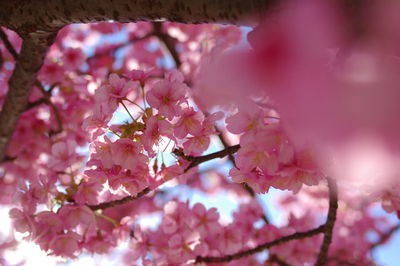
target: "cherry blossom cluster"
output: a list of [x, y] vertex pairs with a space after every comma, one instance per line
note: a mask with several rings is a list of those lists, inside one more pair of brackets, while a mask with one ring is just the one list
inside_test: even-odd
[[[50, 255], [76, 259], [82, 252], [107, 254], [123, 243], [129, 243], [123, 259], [127, 265], [191, 265], [199, 263], [225, 262], [230, 265], [306, 265], [323, 261], [328, 265], [369, 265], [374, 263], [370, 253], [398, 228], [390, 219], [376, 215], [374, 203], [381, 201], [385, 212], [400, 214], [400, 198], [398, 176], [397, 134], [398, 126], [393, 126], [398, 106], [395, 100], [388, 101], [387, 108], [381, 108], [389, 98], [398, 99], [394, 84], [399, 80], [393, 59], [379, 56], [393, 53], [390, 27], [384, 34], [387, 46], [373, 43], [379, 30], [396, 21], [394, 14], [366, 35], [365, 47], [350, 47], [348, 52], [331, 49], [344, 43], [334, 8], [315, 0], [266, 20], [248, 36], [252, 49], [229, 51], [241, 41], [243, 33], [238, 27], [210, 25], [186, 25], [174, 23], [103, 23], [68, 26], [60, 30], [33, 87], [29, 102], [10, 143], [5, 161], [0, 164], [0, 203], [11, 206], [10, 215], [19, 238], [34, 242]], [[174, 192], [182, 188], [211, 198], [222, 191], [235, 198], [238, 206], [228, 220], [216, 208], [206, 208], [207, 204], [183, 199]], [[3, 60], [0, 76], [0, 107], [8, 90], [8, 84], [22, 41], [14, 32], [3, 29], [15, 51], [11, 51], [0, 43], [0, 54]], [[278, 189], [284, 196], [276, 200], [284, 221], [277, 222], [265, 212], [256, 194], [276, 193]], [[362, 146], [361, 153], [355, 153], [353, 138], [358, 136], [357, 126], [377, 135], [362, 136], [371, 146]], [[217, 168], [203, 169], [201, 164], [215, 159], [225, 160], [226, 173]], [[380, 174], [361, 184], [355, 176], [369, 174], [370, 170]], [[154, 225], [145, 224], [141, 219], [147, 215], [158, 217]], [[309, 38], [299, 35], [299, 27], [312, 29]], [[15, 241], [8, 239], [0, 247], [0, 252], [14, 245]], [[373, 89], [379, 85], [385, 85], [383, 96]], [[394, 143], [393, 154], [386, 150], [387, 144]], [[338, 181], [339, 187], [333, 186], [328, 174]], [[364, 100], [372, 105], [364, 114]], [[114, 35], [125, 35], [123, 40], [115, 41]], [[370, 142], [383, 134], [383, 141]], [[382, 184], [374, 185], [378, 178], [383, 178]], [[383, 69], [374, 71], [379, 61]], [[368, 73], [376, 74], [371, 82]], [[359, 67], [363, 61], [368, 67]]]

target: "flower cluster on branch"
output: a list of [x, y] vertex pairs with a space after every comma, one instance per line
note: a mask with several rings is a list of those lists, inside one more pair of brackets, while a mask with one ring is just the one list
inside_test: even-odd
[[[11, 205], [9, 213], [19, 240], [33, 241], [47, 254], [66, 259], [77, 258], [83, 253], [109, 254], [123, 242], [128, 244], [120, 260], [129, 265], [183, 265], [225, 263], [229, 265], [373, 265], [372, 252], [399, 230], [389, 216], [381, 217], [374, 212], [378, 201], [386, 212], [400, 215], [398, 125], [398, 69], [397, 46], [398, 18], [394, 10], [400, 6], [394, 3], [377, 5], [375, 10], [359, 5], [361, 31], [345, 14], [355, 9], [313, 0], [307, 3], [283, 5], [276, 14], [268, 14], [247, 36], [249, 44], [244, 49], [243, 32], [239, 27], [210, 24], [193, 25], [170, 22], [140, 22], [123, 24], [112, 22], [70, 25], [62, 28], [53, 20], [48, 21], [47, 13], [37, 10], [41, 21], [37, 28], [12, 20], [4, 22], [2, 17], [12, 4], [0, 3], [0, 21], [15, 31], [0, 27], [0, 191], [0, 204]], [[119, 0], [111, 14], [100, 0], [95, 20], [112, 17], [116, 21], [129, 20]], [[241, 11], [233, 16], [206, 9], [217, 4], [202, 0], [202, 7], [192, 12], [197, 20], [202, 12], [219, 20], [241, 18]], [[221, 195], [234, 201], [232, 214], [226, 216], [226, 209], [211, 207], [208, 201]], [[180, 0], [173, 5], [166, 1], [166, 9], [176, 8], [176, 20], [192, 21], [182, 10], [193, 11]], [[87, 21], [79, 12], [74, 16], [66, 16], [63, 23]], [[380, 14], [388, 15], [373, 27], [363, 25]], [[15, 244], [12, 238], [0, 246], [0, 255]], [[263, 204], [280, 208], [279, 222], [276, 212], [266, 213]], [[57, 0], [43, 4], [60, 12]], [[232, 1], [228, 9], [242, 7], [242, 1]], [[77, 0], [70, 8], [86, 7], [86, 3]], [[25, 10], [34, 10], [30, 1], [24, 1]], [[274, 194], [266, 203], [261, 194]], [[198, 196], [205, 201], [192, 200], [187, 194]], [[245, 10], [258, 6], [255, 0]]]

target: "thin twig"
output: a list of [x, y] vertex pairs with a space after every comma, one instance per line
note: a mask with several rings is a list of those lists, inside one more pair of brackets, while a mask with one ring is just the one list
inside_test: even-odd
[[29, 110], [33, 108], [42, 104], [46, 104], [47, 101], [45, 97], [43, 97], [35, 101], [31, 102], [29, 102], [26, 108], [26, 110]]
[[4, 160], [11, 137], [23, 112], [25, 111], [29, 101], [29, 96], [31, 92], [38, 73], [44, 61], [47, 51], [54, 40], [56, 36], [57, 31], [46, 32], [48, 31], [40, 31], [32, 33], [26, 33], [22, 35], [23, 39], [22, 48], [15, 65], [12, 75], [8, 81], [9, 89], [0, 113], [0, 163]]
[[324, 230], [324, 237], [323, 242], [321, 246], [317, 261], [314, 266], [321, 266], [325, 265], [327, 258], [329, 247], [332, 240], [332, 236], [334, 225], [336, 220], [336, 216], [338, 207], [338, 201], [337, 186], [335, 181], [331, 178], [327, 178], [329, 190], [329, 208]]
[[240, 145], [236, 145], [225, 148], [224, 150], [223, 150], [206, 155], [200, 156], [188, 156], [184, 154], [182, 150], [176, 148], [173, 152], [175, 155], [180, 157], [186, 160], [191, 162], [189, 166], [183, 171], [186, 172], [190, 169], [204, 162], [212, 160], [218, 158], [223, 158], [228, 155], [232, 154], [236, 152], [240, 149]]
[[[56, 106], [50, 101], [51, 92], [57, 85], [58, 84], [53, 84], [50, 88], [48, 92], [44, 90], [43, 86], [37, 79], [34, 84], [39, 87], [39, 88], [42, 92], [44, 96], [44, 97], [39, 99], [39, 100], [27, 104], [26, 110], [28, 110], [37, 106], [44, 103], [48, 105], [53, 111], [57, 124], [57, 129], [55, 130], [51, 130], [48, 135], [55, 135], [61, 133], [63, 129], [62, 120], [59, 112]], [[9, 40], [8, 37], [1, 27], [0, 28], [0, 38], [9, 52], [13, 57], [15, 61], [17, 61], [19, 56], [17, 52]]]
[[[221, 130], [217, 127], [215, 126], [216, 131], [219, 133], [218, 136], [219, 139], [221, 143], [225, 148], [229, 147], [229, 145], [225, 139], [223, 135]], [[252, 197], [256, 197], [256, 193], [254, 191], [248, 184], [244, 183], [242, 183], [242, 186], [245, 191]], [[233, 167], [237, 167], [236, 164], [233, 154], [229, 154], [228, 157], [230, 162], [232, 163]], [[270, 222], [266, 214], [264, 213], [263, 213], [262, 217], [261, 217], [266, 224], [270, 224]]]
[[278, 257], [277, 255], [273, 254], [272, 254], [269, 259], [268, 261], [272, 262], [276, 262], [278, 265], [283, 266], [289, 266], [291, 265], [287, 263]]
[[198, 256], [195, 262], [198, 263], [202, 262], [211, 263], [217, 263], [228, 262], [239, 259], [245, 257], [250, 256], [274, 246], [285, 243], [292, 240], [296, 240], [310, 237], [320, 233], [324, 233], [324, 239], [323, 243], [321, 247], [321, 251], [318, 258], [320, 259], [322, 264], [318, 264], [319, 259], [316, 265], [324, 265], [326, 260], [326, 256], [331, 239], [332, 235], [333, 226], [335, 222], [336, 216], [336, 212], [338, 204], [337, 201], [338, 200], [336, 183], [332, 179], [328, 178], [329, 196], [329, 204], [328, 217], [326, 223], [314, 229], [304, 232], [297, 232], [291, 235], [286, 236], [267, 243], [262, 244], [254, 248], [232, 254], [219, 257], [204, 257]]
[[29, 103], [27, 109], [31, 108], [42, 103], [44, 103], [50, 107], [51, 108], [57, 123], [57, 129], [53, 129], [49, 131], [49, 135], [51, 136], [56, 135], [62, 132], [63, 130], [63, 125], [61, 116], [58, 109], [51, 100], [50, 97], [51, 97], [51, 93], [53, 90], [57, 85], [58, 84], [53, 84], [48, 91], [46, 91], [41, 83], [37, 80], [36, 79], [35, 84], [43, 94], [43, 98], [40, 99], [32, 103]]
[[111, 207], [115, 207], [138, 199], [144, 196], [150, 192], [151, 191], [150, 188], [146, 187], [145, 189], [140, 192], [135, 196], [127, 196], [121, 199], [108, 202], [101, 203], [97, 205], [91, 205], [87, 206], [92, 210], [94, 211], [97, 210], [103, 210]]
[[182, 63], [179, 57], [179, 54], [176, 49], [175, 46], [176, 39], [167, 34], [162, 31], [162, 23], [160, 22], [153, 22], [154, 35], [163, 43], [166, 49], [169, 53], [173, 59], [176, 67], [178, 70], [182, 64]]
[[217, 263], [228, 262], [252, 255], [260, 252], [270, 248], [274, 246], [282, 244], [292, 240], [297, 240], [307, 238], [318, 234], [323, 232], [325, 228], [325, 225], [322, 225], [314, 229], [304, 232], [297, 232], [293, 234], [286, 236], [280, 238], [260, 245], [252, 249], [247, 250], [239, 252], [234, 254], [228, 255], [221, 257], [201, 257], [199, 255], [196, 259], [196, 263], [204, 262], [209, 263]]
[[47, 103], [51, 108], [55, 117], [57, 125], [57, 129], [55, 130], [50, 130], [49, 135], [51, 136], [56, 135], [62, 132], [63, 130], [63, 125], [61, 116], [57, 107], [49, 100], [49, 102]]
[[7, 35], [1, 27], [0, 28], [0, 38], [4, 44], [6, 48], [12, 56], [13, 57], [16, 62], [18, 58], [18, 54], [17, 52], [10, 41], [9, 40]]
[[[228, 155], [228, 154], [236, 152], [240, 148], [239, 144], [234, 146], [230, 147], [221, 151], [202, 156], [197, 157], [193, 156], [185, 156], [182, 151], [176, 150], [172, 153], [183, 158], [195, 164], [194, 166], [213, 159], [218, 158], [222, 158]], [[88, 205], [93, 210], [105, 209], [108, 208], [113, 207], [127, 203], [131, 201], [136, 200], [152, 191], [147, 187], [135, 196], [128, 196], [121, 199], [103, 203], [96, 205]]]
[[372, 243], [370, 247], [371, 251], [381, 245], [386, 243], [395, 232], [400, 229], [400, 224], [396, 224], [398, 225], [393, 226], [390, 230], [386, 232], [381, 235], [379, 240], [373, 243]]

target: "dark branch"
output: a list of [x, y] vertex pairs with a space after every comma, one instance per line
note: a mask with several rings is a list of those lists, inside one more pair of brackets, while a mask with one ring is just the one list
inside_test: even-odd
[[54, 89], [58, 84], [55, 84], [51, 85], [48, 91], [45, 90], [43, 86], [39, 81], [35, 81], [35, 85], [40, 89], [44, 97], [32, 103], [28, 103], [28, 108], [36, 104], [36, 105], [41, 104], [41, 101], [50, 107], [52, 111], [56, 121], [57, 125], [57, 129], [53, 129], [49, 131], [49, 135], [52, 136], [61, 133], [63, 129], [62, 119], [58, 109], [51, 100], [51, 94]]
[[212, 160], [218, 158], [223, 158], [228, 155], [236, 152], [240, 149], [240, 145], [235, 145], [226, 148], [223, 150], [206, 155], [200, 156], [188, 156], [184, 154], [182, 150], [176, 149], [173, 152], [173, 154], [186, 160], [191, 162], [189, 166], [183, 171], [186, 172], [190, 169], [204, 162]]
[[97, 210], [101, 210], [125, 204], [126, 203], [136, 200], [144, 196], [150, 192], [151, 190], [147, 187], [136, 195], [137, 196], [127, 196], [121, 199], [103, 203], [101, 203], [97, 205], [91, 205], [87, 206], [92, 210], [94, 211]]
[[[221, 143], [225, 148], [229, 147], [229, 145], [225, 139], [223, 135], [221, 130], [217, 127], [215, 127], [217, 132], [219, 133], [218, 136], [219, 139]], [[252, 197], [256, 197], [256, 195], [253, 189], [245, 183], [242, 183], [242, 186], [245, 191]], [[233, 154], [229, 154], [228, 157], [230, 162], [232, 163], [233, 167], [236, 167], [236, 163]], [[270, 224], [270, 222], [266, 214], [263, 214], [262, 217], [261, 217], [266, 224]]]
[[[338, 204], [337, 190], [336, 183], [332, 179], [328, 178], [329, 196], [329, 204], [328, 217], [326, 223], [316, 228], [309, 231], [303, 232], [297, 232], [291, 235], [286, 236], [267, 243], [262, 244], [252, 249], [247, 250], [243, 251], [233, 254], [220, 257], [202, 257], [198, 256], [196, 259], [196, 263], [204, 262], [209, 263], [217, 263], [228, 262], [252, 255], [270, 248], [270, 247], [282, 244], [292, 240], [296, 240], [305, 238], [313, 236], [320, 233], [324, 233], [324, 239], [323, 243], [321, 247], [321, 251], [318, 258], [322, 257], [321, 258], [321, 263], [326, 263], [326, 257], [329, 245], [331, 241], [333, 226], [335, 222], [336, 218], [336, 212]], [[325, 265], [323, 264], [315, 264], [318, 265]]]
[[271, 262], [276, 262], [278, 265], [283, 266], [289, 266], [291, 265], [287, 263], [278, 257], [278, 256], [274, 254], [272, 255], [271, 255], [268, 261]]
[[381, 235], [379, 240], [372, 244], [371, 244], [370, 250], [371, 248], [371, 252], [372, 251], [379, 246], [386, 243], [397, 230], [400, 230], [400, 224], [393, 226], [390, 230], [386, 232]]
[[[222, 158], [226, 156], [231, 153], [235, 153], [240, 147], [240, 145], [237, 145], [230, 147], [221, 151], [202, 156], [197, 157], [184, 155], [181, 150], [175, 150], [173, 153], [178, 156], [192, 162], [193, 166], [186, 168], [185, 171], [189, 170], [189, 169], [202, 163], [216, 158]], [[123, 198], [119, 200], [112, 201], [95, 205], [88, 206], [93, 210], [105, 209], [108, 208], [113, 207], [127, 203], [131, 201], [136, 200], [143, 196], [147, 195], [151, 191], [148, 187], [143, 190], [135, 196], [128, 196]]]
[[173, 59], [176, 67], [177, 68], [179, 69], [182, 63], [179, 57], [179, 53], [177, 51], [175, 47], [176, 43], [176, 39], [167, 34], [162, 31], [162, 23], [158, 22], [153, 22], [154, 34], [161, 42], [165, 47], [165, 48], [169, 53]]
[[14, 0], [10, 1], [0, 1], [0, 24], [17, 31], [45, 31], [50, 30], [74, 23], [85, 23], [105, 21], [127, 22], [146, 21], [172, 21], [186, 23], [218, 23], [241, 24], [254, 24], [263, 11], [270, 8], [275, 0], [161, 0], [112, 0], [76, 0], [72, 1], [58, 0]]
[[6, 151], [11, 137], [15, 129], [20, 116], [26, 109], [28, 102], [28, 98], [36, 78], [38, 72], [43, 63], [46, 54], [55, 37], [55, 32], [37, 32], [24, 36], [24, 40], [21, 51], [17, 61], [12, 75], [9, 81], [9, 89], [0, 116], [0, 162], [2, 162], [6, 155]]
[[317, 261], [314, 266], [321, 266], [325, 265], [327, 258], [329, 247], [332, 240], [332, 236], [334, 225], [335, 224], [338, 205], [338, 195], [336, 182], [332, 178], [327, 178], [329, 190], [329, 208], [324, 230], [324, 237], [323, 242], [321, 246]]
[[17, 52], [9, 40], [8, 37], [2, 28], [0, 26], [0, 38], [5, 46], [6, 48], [12, 56], [13, 57], [16, 62], [18, 58], [18, 54]]
[[236, 253], [231, 255], [227, 255], [222, 257], [196, 257], [196, 263], [204, 262], [209, 263], [217, 263], [228, 262], [252, 255], [253, 255], [277, 245], [285, 243], [289, 241], [307, 238], [318, 234], [323, 232], [325, 228], [325, 225], [322, 225], [310, 231], [302, 232], [297, 232], [293, 234], [280, 238], [270, 242], [265, 243], [254, 248]]
[[35, 101], [31, 102], [29, 102], [26, 108], [26, 110], [29, 110], [38, 106], [42, 104], [45, 104], [47, 100], [45, 100], [47, 99], [43, 97]]
[[49, 135], [51, 136], [56, 135], [62, 132], [63, 130], [63, 128], [62, 119], [58, 109], [50, 100], [47, 103], [50, 107], [52, 110], [57, 124], [57, 128], [54, 130], [55, 129], [50, 130]]

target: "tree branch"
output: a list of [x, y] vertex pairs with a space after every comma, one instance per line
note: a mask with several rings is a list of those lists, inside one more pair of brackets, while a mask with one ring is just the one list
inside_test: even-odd
[[[191, 163], [185, 170], [185, 172], [194, 167], [204, 162], [214, 159], [218, 158], [222, 158], [228, 155], [236, 152], [240, 147], [240, 145], [235, 145], [223, 150], [206, 155], [197, 157], [193, 156], [188, 156], [184, 155], [182, 151], [177, 149], [172, 152], [176, 155], [183, 158], [186, 160], [191, 161]], [[136, 196], [128, 196], [118, 200], [107, 202], [96, 205], [88, 205], [93, 210], [105, 209], [108, 208], [113, 207], [127, 203], [131, 201], [136, 200], [145, 195], [151, 191], [147, 186], [143, 191], [139, 192]]]
[[17, 52], [9, 40], [8, 37], [2, 28], [0, 26], [0, 38], [2, 41], [4, 45], [9, 52], [11, 54], [15, 61], [17, 61], [18, 57], [18, 53]]
[[46, 54], [49, 47], [52, 43], [56, 34], [53, 32], [35, 32], [23, 36], [24, 42], [13, 73], [9, 81], [9, 89], [0, 116], [0, 162], [2, 162], [6, 155], [6, 151], [10, 139], [15, 129], [20, 116], [26, 109], [28, 103], [28, 99], [32, 86], [34, 83], [38, 72], [43, 63]]
[[136, 195], [137, 196], [127, 196], [121, 199], [103, 203], [101, 203], [97, 205], [89, 205], [88, 207], [93, 211], [106, 209], [112, 207], [118, 206], [136, 200], [149, 193], [151, 190], [147, 187]]
[[240, 144], [228, 147], [223, 150], [206, 155], [200, 156], [188, 156], [184, 154], [182, 150], [176, 149], [173, 152], [173, 154], [191, 162], [189, 166], [183, 171], [186, 172], [190, 169], [204, 162], [212, 160], [218, 158], [223, 158], [228, 155], [232, 154], [236, 152], [240, 149]]
[[[285, 236], [270, 242], [265, 243], [258, 246], [252, 249], [250, 249], [233, 254], [220, 257], [205, 257], [197, 256], [195, 263], [205, 262], [208, 263], [217, 263], [228, 262], [252, 255], [270, 248], [270, 247], [282, 244], [289, 241], [301, 239], [313, 236], [320, 233], [324, 233], [324, 239], [318, 259], [316, 265], [324, 265], [329, 245], [331, 240], [333, 227], [336, 217], [336, 212], [338, 204], [337, 201], [338, 200], [336, 183], [332, 179], [328, 178], [329, 196], [329, 204], [328, 217], [326, 223], [314, 229], [304, 232], [297, 232], [291, 235]], [[318, 264], [321, 259], [322, 264]]]
[[241, 24], [254, 24], [258, 18], [257, 14], [259, 14], [266, 9], [270, 8], [275, 0], [158, 0], [76, 0], [72, 1], [58, 0], [14, 0], [12, 1], [0, 1], [0, 24], [17, 31], [23, 28], [25, 31], [48, 30], [61, 27], [68, 24], [77, 23], [86, 23], [112, 20], [118, 22], [153, 21], [172, 21], [186, 23], [218, 23]]
[[330, 242], [331, 244], [332, 238], [333, 228], [335, 223], [338, 205], [338, 201], [337, 186], [335, 181], [331, 178], [327, 178], [329, 190], [329, 208], [324, 230], [324, 237], [323, 242], [321, 246], [317, 261], [314, 266], [321, 266], [325, 265], [327, 258]]
[[289, 266], [291, 265], [287, 263], [278, 257], [277, 255], [273, 254], [272, 254], [269, 259], [268, 261], [272, 262], [276, 262], [278, 265], [283, 266]]
[[52, 129], [49, 131], [49, 135], [52, 136], [61, 133], [63, 129], [62, 119], [58, 109], [51, 101], [50, 96], [51, 98], [51, 93], [53, 90], [57, 85], [57, 83], [52, 85], [48, 91], [45, 90], [43, 86], [40, 82], [36, 80], [35, 85], [39, 88], [43, 95], [44, 96], [40, 99], [32, 103], [28, 103], [28, 105], [27, 109], [34, 107], [43, 103], [49, 106], [51, 109], [55, 118], [57, 125], [57, 129]]
[[[218, 136], [219, 139], [221, 143], [225, 148], [229, 147], [229, 145], [225, 139], [221, 131], [218, 127], [215, 127], [217, 132], [219, 133]], [[244, 183], [242, 183], [243, 189], [252, 197], [256, 197], [256, 195], [254, 191], [248, 184]], [[230, 162], [232, 163], [233, 167], [236, 167], [236, 163], [233, 154], [229, 154], [228, 157]], [[261, 217], [266, 224], [270, 224], [270, 222], [266, 214], [263, 214], [262, 217]]]
[[323, 232], [325, 228], [325, 225], [322, 225], [314, 229], [304, 232], [297, 232], [293, 234], [262, 244], [252, 249], [247, 250], [236, 253], [231, 255], [227, 255], [222, 257], [200, 257], [200, 256], [196, 258], [196, 263], [204, 262], [209, 263], [217, 263], [228, 262], [252, 255], [260, 252], [270, 248], [274, 246], [282, 244], [292, 240], [296, 240], [310, 237], [318, 234]]
[[176, 42], [175, 38], [174, 38], [167, 34], [162, 31], [162, 23], [158, 22], [153, 22], [154, 34], [160, 41], [165, 47], [165, 48], [169, 53], [173, 59], [176, 67], [177, 68], [179, 69], [182, 63], [179, 57], [179, 54], [175, 48]]
[[[185, 170], [185, 172], [191, 168], [196, 166], [204, 162], [217, 158], [222, 158], [226, 156], [231, 153], [235, 153], [240, 147], [240, 145], [235, 145], [223, 150], [217, 152], [202, 156], [194, 157], [196, 156], [188, 156], [184, 155], [182, 151], [177, 149], [173, 151], [174, 154], [187, 160], [192, 162]], [[92, 210], [96, 210], [109, 208], [124, 204], [138, 199], [143, 196], [149, 193], [151, 190], [147, 187], [135, 196], [128, 196], [118, 200], [107, 202], [96, 205], [88, 205]]]
[[371, 251], [372, 251], [379, 246], [386, 243], [394, 233], [398, 230], [400, 230], [400, 224], [396, 224], [398, 225], [393, 226], [390, 230], [385, 233], [384, 233], [381, 235], [379, 240], [371, 244], [371, 248], [370, 246]]

